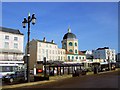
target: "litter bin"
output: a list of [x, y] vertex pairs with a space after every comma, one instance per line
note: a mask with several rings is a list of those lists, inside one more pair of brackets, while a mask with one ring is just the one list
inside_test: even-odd
[[98, 74], [98, 67], [94, 67], [94, 74]]
[[73, 74], [72, 72], [72, 76], [75, 77], [80, 75], [79, 71], [75, 70]]

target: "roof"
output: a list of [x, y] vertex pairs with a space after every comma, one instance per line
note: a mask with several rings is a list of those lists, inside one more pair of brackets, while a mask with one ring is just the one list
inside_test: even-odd
[[69, 32], [65, 34], [63, 38], [64, 39], [66, 39], [71, 38], [76, 39], [76, 35], [72, 33], [69, 33]]
[[35, 41], [46, 43], [57, 45], [56, 43], [45, 41], [45, 42], [42, 40], [37, 40]]
[[79, 55], [86, 55], [80, 51], [78, 51], [79, 53]]
[[76, 39], [76, 35], [72, 33], [71, 32], [70, 26], [68, 29], [68, 33], [65, 34], [63, 38], [64, 39], [66, 39], [71, 38], [69, 39], [73, 38], [71, 39]]
[[66, 51], [66, 54], [73, 54], [75, 53], [71, 52]]
[[13, 29], [4, 27], [0, 27], [0, 31], [5, 32], [16, 34], [25, 35], [18, 30], [19, 29]]
[[87, 52], [85, 51], [80, 51], [85, 54]]
[[103, 48], [99, 48], [96, 50], [100, 50], [109, 49], [109, 47], [105, 47]]
[[[80, 51], [78, 51], [78, 55], [86, 55]], [[66, 51], [66, 54], [73, 54], [75, 53], [71, 52]]]

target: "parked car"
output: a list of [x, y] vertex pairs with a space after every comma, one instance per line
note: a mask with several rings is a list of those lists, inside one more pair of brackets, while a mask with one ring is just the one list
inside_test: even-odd
[[7, 74], [6, 77], [5, 75], [3, 79], [5, 83], [11, 83], [9, 84], [18, 83], [25, 82], [25, 76], [24, 71], [19, 71], [15, 72], [15, 74]]

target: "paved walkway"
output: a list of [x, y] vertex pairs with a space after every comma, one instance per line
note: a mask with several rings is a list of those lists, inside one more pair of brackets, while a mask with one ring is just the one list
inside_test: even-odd
[[[41, 81], [32, 82], [19, 84], [9, 85], [2, 86], [2, 89], [11, 88], [16, 88], [21, 87], [34, 85], [41, 84], [49, 83], [53, 82], [64, 79], [69, 78], [73, 77], [71, 76], [73, 75], [64, 75], [62, 76], [51, 76], [49, 80]], [[1, 88], [1, 87], [0, 86], [0, 88]]]
[[[11, 88], [17, 88], [26, 86], [30, 86], [34, 85], [43, 84], [54, 82], [60, 80], [68, 78], [71, 78], [73, 76], [71, 75], [64, 75], [62, 76], [52, 76], [51, 75], [50, 80], [42, 81], [32, 82], [19, 84], [12, 85], [8, 85], [2, 86], [2, 89]], [[108, 71], [106, 72], [102, 72], [98, 74], [100, 74], [110, 72], [115, 72], [113, 71]], [[93, 73], [87, 73], [87, 75], [93, 75]], [[115, 70], [118, 71], [118, 69]], [[1, 88], [1, 87], [0, 86], [0, 88]]]

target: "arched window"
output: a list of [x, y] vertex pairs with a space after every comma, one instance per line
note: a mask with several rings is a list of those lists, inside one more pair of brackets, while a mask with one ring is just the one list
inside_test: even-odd
[[78, 59], [77, 55], [76, 58], [77, 59]]
[[72, 56], [72, 60], [74, 60], [74, 56]]
[[72, 42], [69, 42], [69, 46], [72, 46]]
[[73, 52], [72, 48], [71, 50], [70, 48], [69, 52]]
[[77, 50], [75, 50], [75, 53], [77, 53]]
[[75, 41], [75, 46], [77, 46], [77, 43]]
[[70, 60], [70, 56], [68, 56], [68, 60]]

